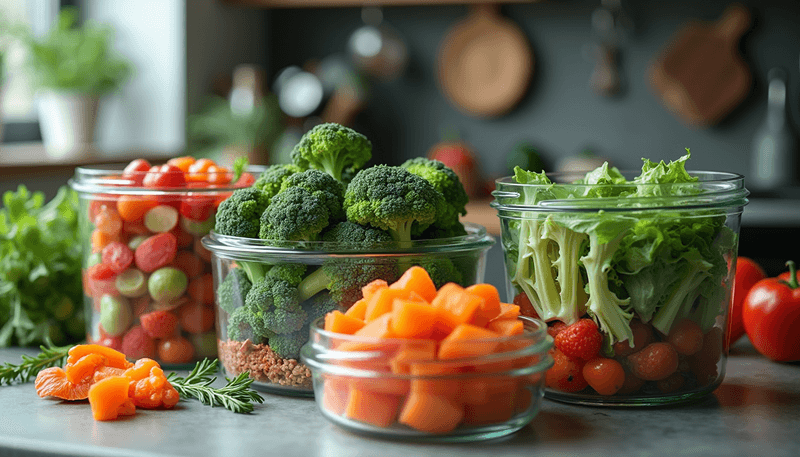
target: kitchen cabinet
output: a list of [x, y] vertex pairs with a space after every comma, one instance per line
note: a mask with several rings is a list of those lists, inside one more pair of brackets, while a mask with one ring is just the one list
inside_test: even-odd
[[[234, 456], [259, 455], [343, 457], [350, 456], [414, 457], [418, 456], [461, 457], [496, 455], [515, 457], [570, 455], [654, 455], [745, 456], [753, 455], [792, 456], [800, 455], [796, 432], [800, 427], [800, 384], [795, 381], [800, 373], [800, 365], [774, 363], [756, 353], [746, 340], [733, 346], [724, 382], [712, 394], [693, 404], [673, 407], [645, 408], [609, 408], [568, 405], [545, 399], [540, 412], [533, 422], [515, 434], [498, 440], [468, 444], [428, 444], [382, 440], [346, 432], [329, 423], [318, 411], [312, 399], [287, 397], [264, 394], [266, 400], [250, 414], [236, 414], [221, 408], [206, 407], [193, 400], [181, 401], [173, 411], [139, 410], [135, 416], [114, 422], [94, 422], [87, 402], [73, 403], [39, 399], [31, 383], [0, 387], [0, 455], [119, 456]], [[32, 350], [0, 349], [0, 362], [17, 362], [21, 353], [33, 354]]]

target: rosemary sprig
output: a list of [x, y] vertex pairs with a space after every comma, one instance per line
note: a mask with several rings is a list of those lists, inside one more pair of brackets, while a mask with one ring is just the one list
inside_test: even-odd
[[8, 362], [0, 365], [0, 386], [17, 382], [24, 383], [29, 382], [31, 378], [36, 376], [43, 369], [55, 366], [62, 366], [65, 362], [68, 355], [68, 352], [72, 345], [60, 347], [51, 345], [47, 346], [40, 346], [41, 352], [35, 356], [21, 355], [22, 363], [15, 365]]
[[182, 397], [189, 397], [197, 399], [202, 403], [213, 407], [222, 406], [236, 413], [248, 413], [254, 410], [253, 402], [262, 403], [264, 399], [256, 392], [249, 388], [253, 381], [248, 372], [244, 372], [232, 379], [226, 378], [227, 383], [224, 387], [215, 388], [210, 385], [217, 379], [211, 375], [217, 371], [218, 362], [216, 359], [211, 361], [205, 359], [198, 362], [190, 373], [185, 377], [180, 377], [175, 373], [170, 373], [167, 378]]

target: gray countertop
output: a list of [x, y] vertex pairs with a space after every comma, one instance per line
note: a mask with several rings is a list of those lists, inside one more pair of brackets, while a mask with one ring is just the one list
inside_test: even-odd
[[[350, 457], [362, 456], [403, 457], [425, 456], [458, 457], [494, 454], [502, 456], [595, 455], [696, 455], [708, 456], [759, 455], [800, 456], [800, 364], [778, 364], [758, 355], [746, 341], [741, 341], [733, 348], [724, 382], [713, 394], [694, 404], [672, 407], [623, 409], [566, 405], [545, 399], [540, 413], [529, 426], [509, 437], [487, 442], [468, 444], [425, 444], [380, 440], [349, 433], [327, 422], [317, 410], [313, 400], [264, 394], [265, 402], [248, 415], [235, 414], [221, 408], [206, 407], [193, 400], [181, 401], [173, 411], [138, 410], [135, 416], [114, 422], [94, 422], [87, 402], [73, 403], [39, 399], [31, 383], [0, 387], [0, 455], [151, 456], [248, 456], [252, 455]], [[17, 362], [22, 351], [18, 349], [2, 349], [0, 353], [0, 362]]]

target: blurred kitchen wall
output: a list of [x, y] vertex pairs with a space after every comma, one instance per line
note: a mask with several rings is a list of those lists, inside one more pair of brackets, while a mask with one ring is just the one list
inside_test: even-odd
[[[689, 19], [717, 20], [729, 2], [718, 0], [623, 1], [635, 24], [635, 33], [622, 48], [620, 57], [626, 91], [616, 99], [594, 95], [588, 83], [595, 62], [586, 56], [585, 46], [593, 41], [590, 16], [600, 4], [600, 0], [553, 0], [536, 3], [503, 5], [501, 12], [521, 26], [532, 45], [537, 64], [529, 92], [515, 110], [497, 119], [478, 119], [463, 114], [451, 105], [437, 89], [435, 71], [437, 48], [450, 27], [469, 13], [467, 6], [383, 7], [384, 20], [400, 31], [408, 42], [411, 61], [408, 73], [396, 81], [375, 83], [369, 104], [359, 121], [370, 126], [376, 146], [396, 161], [423, 154], [449, 130], [457, 130], [479, 153], [487, 175], [501, 174], [504, 167], [503, 157], [518, 141], [527, 140], [534, 144], [549, 163], [587, 148], [612, 159], [621, 168], [640, 168], [641, 158], [676, 159], [687, 146], [693, 150], [692, 168], [724, 170], [748, 174], [751, 139], [766, 115], [766, 75], [770, 68], [782, 65], [788, 72], [788, 98], [796, 132], [800, 109], [800, 77], [797, 60], [800, 53], [800, 2], [793, 0], [745, 1], [753, 13], [753, 29], [742, 39], [742, 51], [755, 79], [751, 94], [724, 122], [712, 128], [699, 130], [688, 128], [666, 110], [653, 95], [644, 77], [649, 63], [677, 29]], [[362, 24], [359, 8], [277, 10], [269, 11], [270, 64], [272, 71], [345, 50], [348, 36]]]

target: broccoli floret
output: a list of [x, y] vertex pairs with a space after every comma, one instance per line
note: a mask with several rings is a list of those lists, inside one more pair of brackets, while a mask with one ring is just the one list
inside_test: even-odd
[[234, 312], [234, 310], [244, 305], [244, 300], [252, 285], [245, 272], [240, 269], [236, 268], [231, 270], [217, 288], [217, 302], [220, 308], [229, 314]]
[[297, 288], [293, 286], [288, 282], [280, 279], [269, 277], [265, 277], [253, 284], [245, 299], [245, 307], [250, 310], [256, 325], [252, 321], [250, 325], [255, 328], [258, 323], [262, 324], [265, 329], [277, 334], [290, 333], [300, 329], [306, 320], [306, 314], [300, 305]]
[[292, 187], [302, 187], [320, 200], [329, 210], [331, 220], [343, 220], [345, 217], [343, 206], [344, 192], [344, 187], [341, 183], [322, 171], [311, 169], [288, 177], [283, 183], [281, 189], [283, 191]]
[[446, 283], [452, 282], [465, 287], [468, 285], [464, 280], [464, 276], [450, 259], [446, 258], [428, 258], [414, 262], [426, 270], [434, 283], [437, 289], [442, 287]]
[[270, 200], [273, 197], [279, 192], [285, 180], [291, 176], [304, 170], [293, 164], [281, 164], [277, 165], [273, 165], [264, 170], [252, 186], [253, 187], [259, 189], [267, 195]]
[[436, 224], [432, 225], [415, 237], [421, 239], [436, 239], [463, 236], [467, 235], [467, 231], [462, 223], [458, 222], [448, 226], [440, 226]]
[[429, 182], [444, 198], [438, 210], [434, 225], [444, 227], [459, 225], [459, 216], [467, 214], [466, 208], [469, 198], [458, 176], [455, 172], [440, 161], [421, 157], [408, 160], [400, 166]]
[[337, 302], [326, 292], [322, 292], [315, 295], [309, 299], [302, 303], [302, 308], [306, 311], [308, 318], [308, 323], [314, 322], [317, 319], [324, 316], [329, 312], [340, 308]]
[[306, 133], [294, 148], [291, 153], [293, 163], [303, 169], [313, 168], [324, 171], [338, 181], [341, 180], [343, 169], [359, 170], [371, 157], [372, 146], [370, 141], [363, 135], [350, 128], [334, 123], [327, 123], [316, 126]]
[[[397, 263], [394, 259], [386, 258], [379, 259], [374, 257], [354, 258], [341, 257], [327, 260], [322, 267], [306, 277], [298, 287], [300, 292], [301, 300], [314, 296], [323, 289], [328, 289], [332, 298], [341, 306], [348, 307], [354, 303], [362, 297], [362, 287], [375, 279], [381, 278], [391, 283], [398, 278]], [[342, 247], [348, 249], [368, 249], [381, 243], [392, 242], [392, 237], [386, 231], [346, 221], [335, 225], [323, 234], [323, 241], [337, 243]]]
[[232, 195], [221, 203], [216, 214], [215, 230], [218, 234], [252, 238], [258, 238], [260, 227], [260, 217], [269, 204], [269, 196], [257, 188], [252, 187], [235, 190]]
[[330, 211], [323, 201], [304, 188], [300, 187], [291, 187], [279, 193], [273, 198], [271, 203], [261, 216], [261, 226], [258, 235], [261, 239], [276, 240], [301, 241], [315, 241], [321, 232], [330, 224]]
[[283, 280], [296, 287], [303, 279], [307, 269], [307, 265], [300, 263], [283, 263], [285, 264], [274, 265], [265, 276], [268, 277]]
[[263, 322], [260, 316], [247, 307], [243, 306], [235, 309], [228, 317], [227, 333], [230, 340], [243, 341], [248, 339], [256, 343], [260, 342], [275, 335], [264, 327]]
[[378, 165], [361, 171], [356, 175], [347, 187], [344, 204], [348, 220], [363, 225], [369, 225], [388, 231], [396, 241], [407, 242], [411, 240], [411, 228], [415, 222], [422, 231], [435, 221], [437, 210], [442, 203], [443, 197], [428, 181], [400, 167]]
[[284, 359], [297, 359], [299, 356], [300, 350], [304, 344], [308, 341], [309, 335], [308, 330], [304, 329], [292, 333], [277, 335], [269, 339], [268, 343], [271, 350]]

